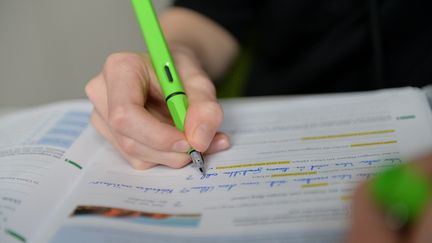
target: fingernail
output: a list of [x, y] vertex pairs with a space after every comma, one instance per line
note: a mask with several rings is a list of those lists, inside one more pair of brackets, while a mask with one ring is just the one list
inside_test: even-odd
[[216, 142], [215, 146], [217, 151], [220, 151], [228, 149], [230, 147], [230, 143], [229, 143], [228, 139], [221, 139], [217, 141]]
[[188, 151], [190, 147], [189, 143], [188, 142], [184, 140], [180, 140], [173, 144], [172, 149], [173, 151], [178, 152], [184, 153]]
[[200, 143], [206, 142], [206, 146], [207, 148], [212, 139], [214, 134], [210, 131], [207, 125], [203, 124], [202, 124], [198, 126], [198, 127], [195, 131], [193, 137], [194, 140], [199, 142]]

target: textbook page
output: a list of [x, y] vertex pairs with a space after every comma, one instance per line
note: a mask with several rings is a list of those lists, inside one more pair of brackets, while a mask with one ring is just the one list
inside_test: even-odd
[[[94, 144], [93, 139], [97, 138], [88, 127], [91, 107], [88, 102], [77, 101], [40, 107], [10, 115], [0, 121], [0, 242], [18, 242], [28, 240], [39, 227], [60, 203], [62, 198], [69, 191], [85, 165], [91, 152], [89, 144]], [[75, 143], [78, 138], [83, 138], [86, 142], [79, 144]], [[9, 227], [12, 223], [15, 227]]]
[[39, 242], [153, 242], [188, 242], [342, 242], [349, 224], [350, 206], [353, 190], [357, 184], [375, 175], [381, 170], [401, 164], [404, 158], [432, 149], [431, 113], [424, 95], [418, 89], [407, 88], [391, 90], [340, 95], [330, 95], [291, 99], [282, 98], [250, 100], [246, 99], [224, 102], [225, 119], [222, 130], [230, 134], [233, 146], [228, 150], [206, 157], [207, 175], [201, 176], [191, 165], [181, 169], [171, 169], [161, 166], [145, 171], [138, 171], [131, 168], [109, 145], [105, 143], [67, 202], [39, 237]]

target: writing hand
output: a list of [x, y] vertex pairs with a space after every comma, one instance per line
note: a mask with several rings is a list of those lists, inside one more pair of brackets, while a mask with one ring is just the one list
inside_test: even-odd
[[201, 68], [199, 63], [190, 52], [183, 50], [172, 50], [172, 54], [189, 100], [189, 107], [185, 122], [185, 133], [180, 132], [174, 127], [157, 79], [153, 71], [149, 57], [145, 54], [123, 53], [112, 54], [107, 59], [101, 73], [91, 80], [86, 87], [87, 96], [93, 104], [94, 108], [91, 119], [93, 125], [129, 162], [135, 169], [146, 169], [161, 164], [176, 168], [184, 167], [190, 161], [190, 157], [185, 153], [191, 147], [201, 152], [213, 153], [229, 148], [229, 139], [227, 135], [217, 131], [223, 119], [223, 112], [216, 98], [215, 87], [206, 74]]

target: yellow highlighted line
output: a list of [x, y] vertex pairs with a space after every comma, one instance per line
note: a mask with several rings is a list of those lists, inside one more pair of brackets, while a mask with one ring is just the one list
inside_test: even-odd
[[225, 169], [240, 168], [247, 167], [260, 166], [273, 165], [288, 164], [291, 162], [289, 161], [277, 161], [275, 162], [262, 162], [256, 163], [242, 164], [226, 166], [217, 166], [216, 169]]
[[396, 131], [392, 129], [388, 129], [390, 130], [379, 130], [375, 131], [359, 132], [354, 133], [338, 134], [333, 135], [315, 136], [303, 137], [300, 139], [305, 140], [315, 140], [328, 139], [341, 138], [352, 137], [361, 136], [374, 135], [381, 134], [392, 133]]
[[315, 187], [328, 186], [328, 183], [316, 183], [314, 184], [305, 184], [300, 187], [304, 188]]
[[278, 177], [293, 176], [309, 175], [313, 175], [318, 173], [315, 171], [311, 172], [304, 172], [290, 173], [274, 174], [270, 177]]
[[342, 195], [340, 199], [343, 201], [348, 201], [352, 199], [353, 198], [352, 195], [343, 195], [343, 197]]
[[373, 146], [377, 145], [394, 144], [398, 142], [395, 140], [391, 140], [389, 141], [385, 141], [375, 142], [367, 143], [353, 144], [349, 145], [352, 147], [356, 147]]

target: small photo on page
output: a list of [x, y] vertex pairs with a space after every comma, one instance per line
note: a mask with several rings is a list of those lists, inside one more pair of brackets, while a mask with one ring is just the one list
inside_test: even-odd
[[161, 226], [176, 227], [197, 227], [199, 223], [201, 216], [200, 214], [171, 214], [155, 212], [147, 212], [118, 208], [107, 207], [97, 206], [86, 206], [82, 205], [77, 207], [69, 217], [82, 217], [103, 218], [107, 218], [115, 220], [120, 220], [138, 224], [145, 224]]

